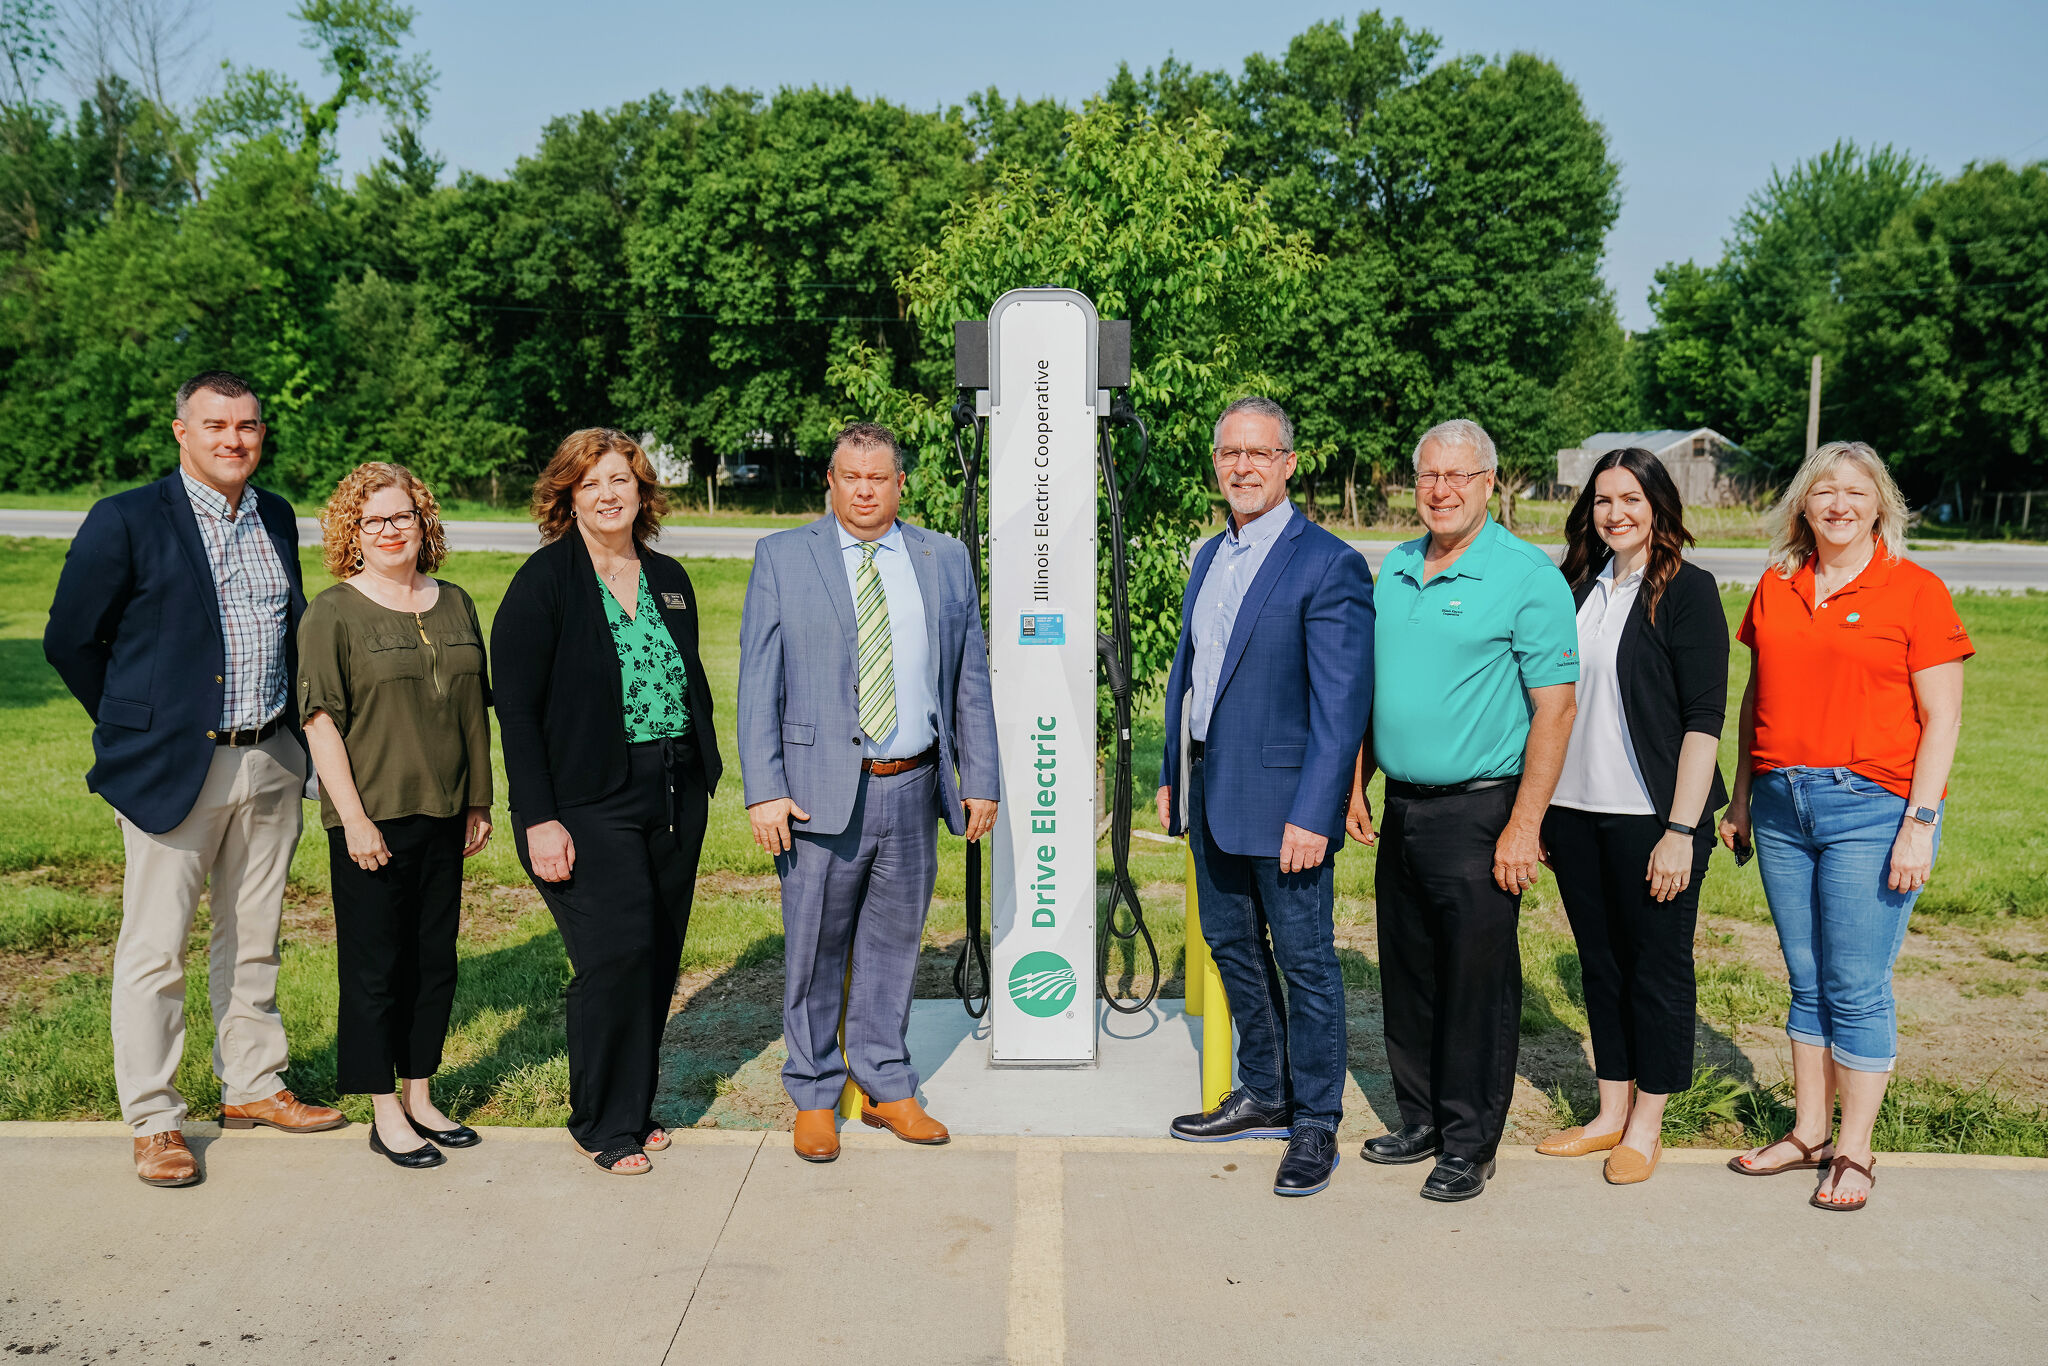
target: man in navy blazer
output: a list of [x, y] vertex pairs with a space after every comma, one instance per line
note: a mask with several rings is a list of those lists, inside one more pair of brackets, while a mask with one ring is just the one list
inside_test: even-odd
[[307, 756], [291, 706], [296, 624], [305, 607], [294, 513], [285, 499], [248, 483], [261, 460], [264, 431], [259, 401], [242, 379], [218, 370], [197, 376], [179, 389], [173, 426], [181, 467], [163, 480], [95, 502], [68, 551], [44, 639], [46, 657], [93, 720], [94, 763], [86, 783], [117, 812], [125, 849], [123, 920], [114, 956], [111, 1010], [115, 1077], [140, 1179], [155, 1186], [190, 1185], [200, 1176], [180, 1129], [188, 1107], [173, 1082], [184, 1051], [184, 953], [200, 894], [210, 884], [213, 1065], [222, 1085], [224, 1123], [306, 1132], [346, 1123], [337, 1110], [298, 1102], [281, 1084], [289, 1052], [276, 998], [282, 893], [300, 829]]
[[1291, 420], [1276, 402], [1253, 396], [1231, 403], [1215, 426], [1213, 455], [1231, 512], [1228, 528], [1198, 549], [1183, 603], [1179, 643], [1168, 682], [1159, 816], [1169, 833], [1187, 833], [1194, 859], [1201, 924], [1238, 1026], [1241, 1085], [1213, 1110], [1174, 1119], [1173, 1136], [1193, 1141], [1290, 1137], [1275, 1180], [1275, 1194], [1303, 1197], [1325, 1189], [1338, 1160], [1336, 1141], [1347, 1056], [1343, 982], [1334, 947], [1334, 856], [1341, 845], [1354, 761], [1368, 725], [1373, 679], [1372, 579], [1362, 556], [1290, 506], [1285, 485], [1296, 467]]
[[948, 1130], [922, 1110], [905, 1038], [922, 931], [937, 873], [936, 823], [976, 841], [994, 827], [1000, 783], [987, 657], [967, 548], [959, 540], [896, 520], [905, 475], [902, 451], [887, 427], [855, 422], [839, 432], [828, 469], [829, 515], [759, 541], [743, 610], [738, 727], [747, 809], [756, 842], [777, 859], [785, 935], [785, 1087], [799, 1110], [793, 1142], [797, 1156], [820, 1163], [839, 1155], [834, 1112], [849, 1072], [863, 1093], [862, 1120], [914, 1143], [943, 1144]]

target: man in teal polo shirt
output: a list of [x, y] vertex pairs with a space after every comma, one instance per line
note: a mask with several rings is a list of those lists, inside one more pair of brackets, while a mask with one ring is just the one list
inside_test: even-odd
[[[1460, 418], [1429, 429], [1415, 451], [1418, 511], [1429, 534], [1389, 552], [1375, 590], [1375, 708], [1368, 746], [1360, 754], [1347, 826], [1356, 839], [1377, 844], [1376, 893], [1385, 1040], [1402, 1125], [1364, 1146], [1366, 1160], [1400, 1164], [1438, 1157], [1421, 1193], [1440, 1202], [1469, 1199], [1484, 1191], [1512, 1097], [1519, 1033], [1521, 978], [1517, 931], [1521, 896], [1539, 876], [1540, 824], [1560, 774], [1572, 727], [1579, 669], [1574, 599], [1547, 553], [1513, 536], [1486, 513], [1498, 470], [1494, 443], [1479, 424]], [[1376, 839], [1364, 788], [1375, 767], [1388, 774], [1385, 817]]]

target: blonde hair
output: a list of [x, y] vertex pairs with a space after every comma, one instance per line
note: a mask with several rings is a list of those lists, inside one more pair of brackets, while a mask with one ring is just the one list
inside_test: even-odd
[[1781, 577], [1789, 579], [1815, 554], [1816, 538], [1805, 513], [1805, 503], [1815, 487], [1843, 462], [1855, 464], [1870, 478], [1878, 494], [1878, 516], [1874, 530], [1881, 554], [1895, 561], [1905, 540], [1908, 506], [1882, 458], [1865, 442], [1830, 442], [1807, 457], [1769, 517], [1772, 534], [1768, 561]]
[[329, 574], [338, 579], [348, 579], [364, 568], [359, 535], [360, 511], [371, 495], [388, 487], [399, 487], [407, 493], [419, 518], [421, 540], [415, 566], [423, 573], [432, 573], [440, 567], [447, 555], [446, 534], [438, 515], [438, 503], [428, 486], [404, 466], [374, 460], [360, 465], [341, 479], [321, 512], [324, 564]]

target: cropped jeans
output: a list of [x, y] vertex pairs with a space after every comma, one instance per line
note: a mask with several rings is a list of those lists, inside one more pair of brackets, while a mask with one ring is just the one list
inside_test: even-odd
[[1892, 973], [1918, 892], [1894, 892], [1887, 887], [1891, 849], [1905, 818], [1907, 800], [1848, 768], [1787, 767], [1756, 775], [1750, 801], [1754, 844], [1767, 901], [1779, 935], [1792, 991], [1786, 1032], [1793, 1041], [1831, 1049], [1836, 1064], [1862, 1072], [1890, 1072], [1896, 1059], [1897, 1032]]

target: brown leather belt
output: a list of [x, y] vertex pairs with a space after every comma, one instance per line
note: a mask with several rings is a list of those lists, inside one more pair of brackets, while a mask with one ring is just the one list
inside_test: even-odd
[[903, 759], [862, 759], [861, 764], [862, 771], [878, 776], [891, 776], [914, 770], [935, 760], [936, 756], [936, 744], [917, 756]]

